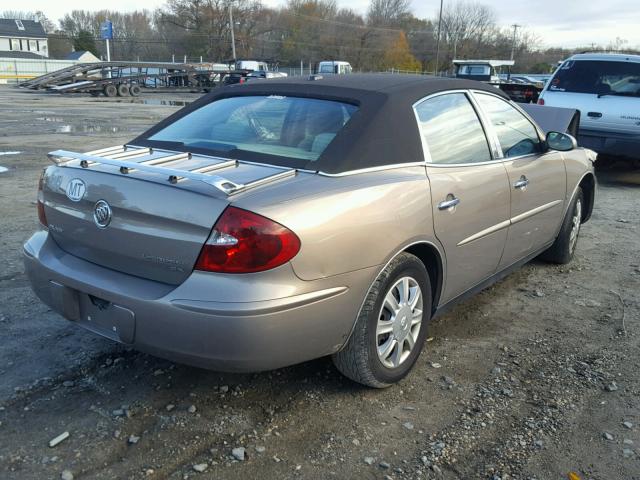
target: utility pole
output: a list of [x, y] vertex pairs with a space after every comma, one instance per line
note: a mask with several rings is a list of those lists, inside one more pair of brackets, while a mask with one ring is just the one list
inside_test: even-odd
[[517, 29], [521, 27], [522, 26], [518, 24], [514, 24], [512, 25], [513, 29], [513, 33], [512, 46], [510, 60], [514, 60], [514, 56], [515, 52], [517, 35]]
[[441, 28], [443, 8], [443, 0], [440, 0], [440, 7], [438, 25], [437, 36], [436, 53], [435, 72], [436, 76], [438, 74], [439, 62], [440, 46], [441, 32]]
[[235, 39], [234, 34], [234, 26], [232, 12], [232, 2], [229, 2], [229, 7], [228, 5], [229, 13], [229, 20], [231, 37], [232, 51], [232, 56], [235, 64], [236, 60], [237, 60], [236, 55]]

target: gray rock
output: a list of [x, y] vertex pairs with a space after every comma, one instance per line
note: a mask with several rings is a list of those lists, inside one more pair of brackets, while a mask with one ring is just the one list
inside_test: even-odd
[[229, 387], [226, 385], [222, 385], [224, 386], [220, 386], [219, 391], [222, 393], [227, 393], [229, 391]]
[[633, 428], [633, 424], [631, 422], [627, 421], [625, 421], [624, 423], [623, 421], [623, 426], [628, 429], [632, 429]]
[[266, 447], [262, 446], [256, 446], [255, 449], [256, 452], [259, 453], [264, 453], [266, 451]]
[[245, 453], [246, 451], [244, 447], [237, 447], [232, 450], [232, 455], [236, 460], [240, 461], [244, 461], [245, 459]]
[[501, 374], [501, 370], [502, 371], [500, 367], [494, 367], [491, 371], [491, 372], [493, 375], [497, 375]]
[[364, 457], [364, 463], [368, 465], [373, 465], [373, 464], [375, 460], [373, 457]]
[[128, 439], [128, 443], [134, 445], [138, 443], [140, 439], [140, 436], [130, 435]]
[[435, 464], [431, 466], [432, 470], [438, 475], [440, 475], [442, 474], [442, 470]]
[[623, 444], [628, 445], [632, 445], [635, 443], [630, 439], [624, 439], [623, 442]]
[[208, 464], [206, 463], [202, 463], [200, 464], [196, 464], [192, 466], [193, 470], [199, 473], [201, 473], [207, 470], [208, 466]]
[[125, 416], [125, 410], [121, 408], [120, 409], [116, 409], [112, 411], [112, 415], [116, 417], [120, 417]]
[[69, 438], [70, 435], [68, 431], [64, 432], [53, 439], [49, 441], [49, 447], [52, 448], [56, 446], [68, 438]]
[[456, 385], [456, 383], [452, 377], [448, 376], [442, 376], [442, 380], [448, 385]]
[[62, 480], [73, 480], [74, 478], [74, 477], [73, 473], [69, 470], [63, 470], [60, 477], [61, 479]]
[[414, 429], [414, 425], [410, 422], [405, 422], [404, 424], [403, 422], [403, 427], [408, 430], [412, 430]]
[[194, 413], [198, 410], [197, 409], [195, 405], [192, 405], [188, 407], [188, 412], [193, 414]]
[[64, 381], [62, 385], [67, 388], [71, 388], [71, 387], [75, 386], [75, 382], [70, 380], [66, 380], [68, 381]]
[[614, 436], [611, 434], [607, 432], [605, 432], [604, 431], [603, 436], [606, 440], [611, 441], [614, 439]]
[[618, 390], [618, 386], [617, 386], [616, 382], [612, 382], [604, 387], [607, 392], [614, 392]]
[[635, 453], [632, 449], [626, 448], [622, 450], [622, 453], [624, 458], [629, 458], [633, 457]]
[[383, 461], [379, 463], [379, 467], [383, 469], [388, 469], [392, 466], [388, 463]]
[[173, 404], [167, 404], [169, 405], [165, 405], [167, 406], [165, 407], [168, 412], [170, 412], [175, 409], [175, 405]]
[[534, 443], [535, 446], [539, 448], [542, 448], [544, 444], [545, 443], [541, 440], [536, 440]]

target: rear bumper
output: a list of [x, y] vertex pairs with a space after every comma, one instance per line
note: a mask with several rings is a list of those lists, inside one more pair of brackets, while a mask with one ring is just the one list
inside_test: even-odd
[[579, 135], [578, 142], [580, 146], [594, 150], [599, 154], [617, 156], [632, 159], [640, 159], [640, 135], [626, 134], [622, 134], [613, 132], [584, 129], [579, 129]]
[[328, 355], [340, 349], [348, 337], [365, 294], [375, 273], [375, 267], [312, 282], [303, 281], [296, 277], [289, 264], [261, 274], [234, 276], [195, 272], [180, 286], [168, 285], [128, 275], [96, 265], [62, 251], [45, 230], [33, 235], [24, 246], [25, 269], [34, 291], [42, 301], [69, 320], [89, 330], [153, 355], [197, 366], [223, 371], [257, 371], [273, 369]]

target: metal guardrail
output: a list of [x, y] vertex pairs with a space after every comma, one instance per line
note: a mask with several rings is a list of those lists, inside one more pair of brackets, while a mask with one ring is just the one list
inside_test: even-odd
[[216, 162], [189, 170], [167, 167], [166, 165], [193, 158], [191, 153], [172, 153], [168, 155], [138, 162], [129, 160], [136, 158], [140, 158], [153, 154], [153, 149], [122, 145], [93, 151], [84, 154], [63, 150], [57, 150], [49, 153], [48, 156], [52, 162], [61, 167], [90, 168], [95, 165], [108, 165], [118, 167], [118, 171], [124, 175], [137, 171], [150, 173], [165, 176], [169, 184], [175, 184], [184, 179], [199, 181], [214, 187], [228, 196], [288, 177], [295, 176], [296, 170], [291, 168], [273, 167], [279, 172], [243, 184], [237, 183], [213, 173], [223, 169], [237, 167], [240, 161], [236, 160], [227, 160], [215, 157], [197, 156], [201, 158], [208, 158]]

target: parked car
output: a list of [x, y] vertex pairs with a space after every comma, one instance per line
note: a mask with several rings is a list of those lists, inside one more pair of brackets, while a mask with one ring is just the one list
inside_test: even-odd
[[254, 71], [246, 74], [245, 82], [253, 81], [255, 80], [275, 78], [288, 77], [287, 73], [283, 72], [259, 71]]
[[591, 152], [576, 147], [575, 139], [565, 133], [543, 133], [533, 120], [496, 88], [479, 82], [434, 77], [375, 74], [371, 75], [284, 78], [218, 89], [167, 118], [127, 144], [84, 153], [59, 150], [48, 154], [54, 163], [45, 170], [39, 183], [37, 209], [41, 227], [23, 246], [26, 271], [35, 293], [51, 308], [82, 327], [145, 352], [194, 365], [225, 371], [261, 371], [331, 355], [338, 369], [348, 377], [371, 387], [385, 387], [405, 377], [423, 348], [430, 319], [539, 255], [553, 262], [568, 263], [574, 254], [581, 225], [589, 219], [594, 204], [595, 186]]
[[331, 60], [329, 61], [323, 61], [319, 62], [317, 70], [318, 74], [352, 74], [352, 68], [349, 62], [343, 61]]
[[238, 60], [235, 64], [235, 69], [238, 70], [261, 71], [269, 71], [268, 63], [263, 61], [247, 60]]
[[640, 55], [614, 54], [598, 54], [592, 53], [574, 55], [562, 63], [544, 89], [538, 101], [542, 105], [573, 108], [579, 109], [581, 113], [581, 126], [579, 134], [579, 144], [603, 154], [625, 157], [640, 162]]

